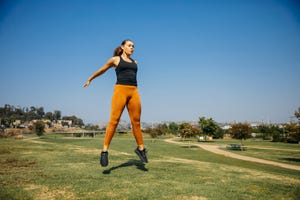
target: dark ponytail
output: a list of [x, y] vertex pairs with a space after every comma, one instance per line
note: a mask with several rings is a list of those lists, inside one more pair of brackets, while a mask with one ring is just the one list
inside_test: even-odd
[[120, 47], [122, 46], [118, 46], [114, 51], [114, 55], [113, 53], [114, 56], [118, 56], [122, 55], [123, 51], [124, 50]]
[[117, 56], [121, 56], [123, 52], [123, 48], [122, 50], [121, 46], [125, 45], [127, 41], [132, 41], [128, 39], [124, 40], [123, 40], [120, 46], [119, 46], [114, 50], [114, 54], [112, 55]]

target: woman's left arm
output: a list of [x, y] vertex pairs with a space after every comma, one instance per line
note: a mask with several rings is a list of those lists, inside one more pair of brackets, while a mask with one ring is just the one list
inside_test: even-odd
[[97, 77], [101, 75], [107, 71], [107, 70], [113, 66], [115, 66], [116, 61], [116, 57], [113, 57], [109, 59], [106, 63], [90, 76], [86, 82], [85, 81], [84, 87], [88, 87], [92, 80]]

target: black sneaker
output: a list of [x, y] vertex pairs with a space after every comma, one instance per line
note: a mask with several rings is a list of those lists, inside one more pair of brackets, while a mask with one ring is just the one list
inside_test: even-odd
[[108, 152], [101, 152], [100, 157], [100, 163], [102, 167], [106, 167], [108, 164]]
[[148, 163], [148, 160], [146, 154], [147, 152], [145, 148], [143, 150], [139, 150], [138, 147], [135, 149], [135, 152], [139, 157], [142, 162], [147, 163]]

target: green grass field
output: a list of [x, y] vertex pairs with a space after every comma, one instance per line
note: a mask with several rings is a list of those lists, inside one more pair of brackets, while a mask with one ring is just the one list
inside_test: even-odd
[[[286, 169], [269, 165], [258, 164], [217, 155], [195, 147], [181, 146], [164, 142], [162, 138], [154, 141], [150, 139], [144, 140], [148, 149], [149, 164], [141, 164], [134, 152], [136, 145], [132, 136], [117, 136], [113, 138], [109, 154], [110, 165], [103, 169], [99, 164], [99, 156], [103, 140], [103, 135], [85, 139], [66, 137], [55, 134], [49, 134], [40, 138], [32, 135], [22, 139], [0, 139], [0, 199], [152, 199], [182, 199], [193, 200], [202, 199], [300, 199], [300, 171]], [[247, 145], [253, 146], [252, 150], [238, 153], [245, 153], [249, 156], [261, 157], [268, 157], [279, 162], [287, 162], [291, 164], [299, 165], [299, 153], [300, 145], [248, 141]], [[273, 149], [262, 150], [261, 147], [268, 147]], [[227, 142], [219, 141], [215, 143], [225, 144]], [[287, 160], [281, 158], [294, 158]], [[284, 155], [280, 155], [283, 150]]]
[[[273, 161], [289, 164], [297, 165], [300, 166], [300, 145], [298, 144], [280, 143], [268, 142], [260, 140], [257, 140], [249, 139], [243, 142], [246, 147], [247, 147], [247, 151], [230, 151], [241, 155], [243, 155]], [[242, 142], [239, 140], [229, 139], [231, 140], [215, 140], [211, 142], [204, 142], [204, 144], [213, 145], [217, 145], [221, 147], [222, 149], [226, 150], [226, 145], [229, 144], [239, 144]], [[196, 140], [187, 140], [184, 142], [189, 142], [190, 145], [193, 145], [193, 143], [198, 143], [194, 141]]]

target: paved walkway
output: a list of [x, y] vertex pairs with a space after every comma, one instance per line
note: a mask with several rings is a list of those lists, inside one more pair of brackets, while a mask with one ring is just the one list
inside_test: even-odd
[[[219, 146], [213, 145], [209, 145], [193, 143], [193, 145], [195, 145], [205, 150], [228, 157], [239, 159], [247, 161], [255, 162], [263, 164], [267, 164], [284, 168], [296, 170], [300, 170], [300, 166], [282, 163], [277, 162], [273, 161], [265, 160], [263, 159], [246, 156], [241, 155], [226, 151], [220, 149]], [[176, 141], [172, 138], [171, 139], [167, 139], [164, 141], [171, 143], [179, 145], [186, 145], [186, 143], [184, 143]]]

